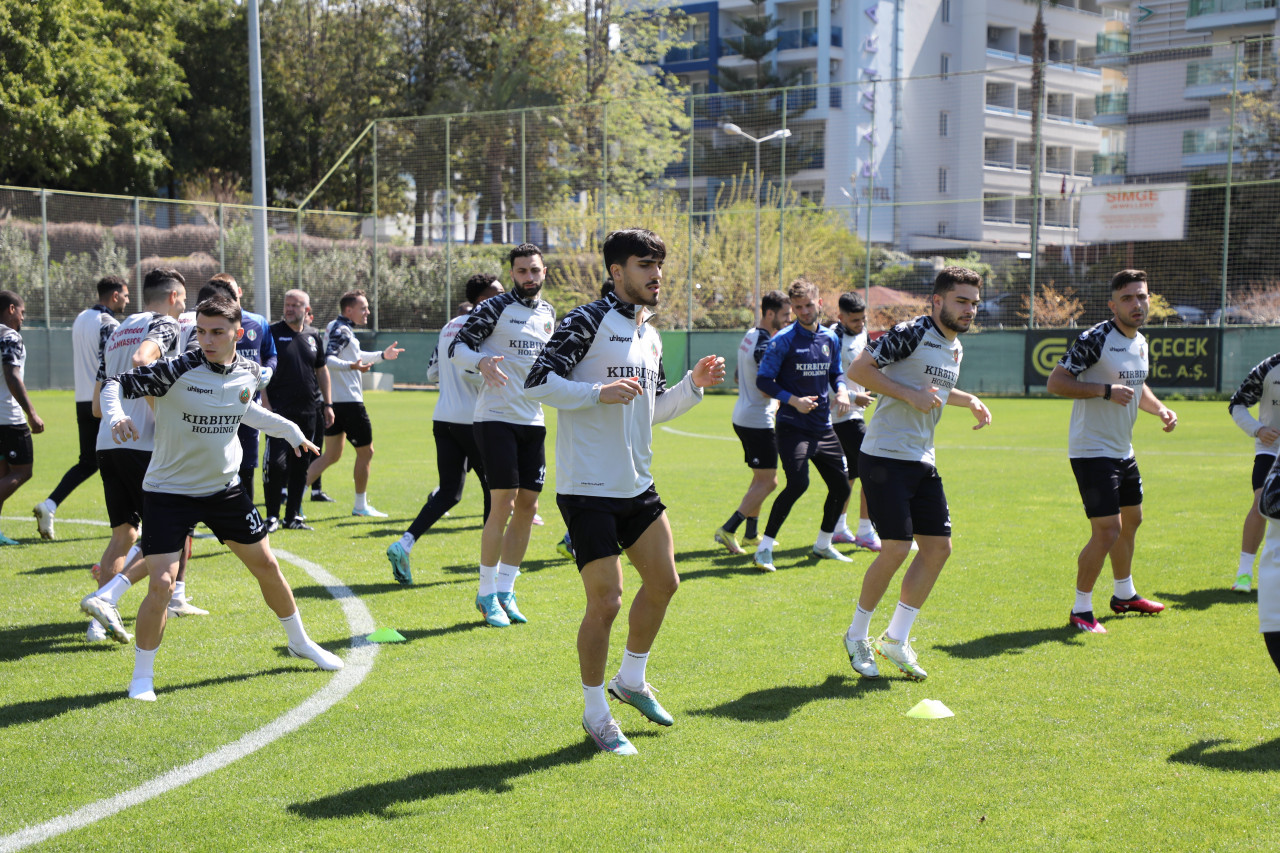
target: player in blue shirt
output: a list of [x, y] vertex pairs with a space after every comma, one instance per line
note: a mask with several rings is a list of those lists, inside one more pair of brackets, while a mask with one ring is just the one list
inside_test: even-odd
[[794, 504], [809, 486], [808, 462], [812, 459], [828, 488], [820, 530], [812, 551], [815, 556], [849, 562], [850, 558], [839, 553], [831, 544], [836, 524], [850, 491], [846, 461], [831, 422], [828, 388], [835, 391], [835, 407], [840, 414], [848, 410], [850, 405], [840, 361], [839, 345], [834, 333], [820, 325], [821, 303], [816, 285], [800, 277], [788, 287], [788, 297], [796, 321], [771, 338], [757, 371], [757, 388], [780, 401], [776, 421], [777, 447], [787, 483], [772, 505], [764, 533], [753, 560], [760, 571], [774, 572], [772, 553], [775, 538]]

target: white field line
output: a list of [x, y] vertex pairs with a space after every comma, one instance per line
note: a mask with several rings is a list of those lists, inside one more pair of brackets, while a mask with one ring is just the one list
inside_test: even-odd
[[[320, 566], [277, 548], [274, 553], [280, 558], [304, 570], [340, 602], [352, 635], [350, 650], [344, 662], [345, 666], [325, 686], [302, 703], [266, 725], [215, 751], [122, 793], [87, 805], [73, 812], [0, 838], [0, 853], [20, 850], [70, 831], [83, 828], [126, 809], [146, 802], [222, 768], [261, 749], [304, 725], [346, 697], [370, 672], [379, 647], [363, 639], [376, 628], [373, 617], [363, 602], [343, 583]], [[66, 520], [70, 523], [97, 523]]]

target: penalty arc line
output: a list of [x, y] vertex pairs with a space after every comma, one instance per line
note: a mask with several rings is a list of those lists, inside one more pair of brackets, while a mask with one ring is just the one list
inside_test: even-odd
[[344, 667], [320, 690], [303, 702], [266, 725], [215, 751], [122, 793], [87, 805], [70, 813], [0, 838], [0, 853], [20, 850], [70, 831], [83, 828], [131, 807], [141, 804], [225, 767], [257, 751], [301, 727], [349, 695], [371, 671], [379, 647], [363, 638], [377, 626], [365, 604], [341, 581], [320, 566], [282, 550], [274, 550], [277, 557], [302, 569], [329, 592], [341, 605], [352, 634], [352, 640]]

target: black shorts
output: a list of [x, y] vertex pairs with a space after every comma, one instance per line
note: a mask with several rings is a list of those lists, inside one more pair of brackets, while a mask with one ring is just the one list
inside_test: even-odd
[[1122, 460], [1103, 457], [1075, 458], [1070, 459], [1087, 517], [1094, 518], [1118, 515], [1122, 507], [1141, 506], [1143, 499], [1142, 481], [1135, 457]]
[[1252, 488], [1256, 491], [1262, 488], [1264, 482], [1267, 475], [1276, 461], [1277, 456], [1273, 454], [1257, 454], [1255, 457], [1252, 474]]
[[152, 455], [151, 451], [117, 448], [97, 452], [96, 457], [101, 476], [109, 523], [114, 528], [126, 523], [137, 529], [142, 519], [144, 500], [143, 483]]
[[324, 434], [327, 437], [337, 436], [345, 433], [346, 439], [353, 447], [358, 448], [370, 445], [372, 441], [372, 430], [370, 421], [363, 403], [351, 402], [333, 403], [334, 423], [325, 429]]
[[32, 465], [34, 460], [33, 445], [29, 425], [0, 425], [0, 458], [9, 465], [22, 466]]
[[774, 431], [770, 429], [745, 427], [734, 424], [733, 428], [741, 443], [744, 453], [744, 461], [749, 468], [773, 470], [777, 469], [778, 457], [777, 443]]
[[478, 421], [472, 427], [489, 489], [523, 489], [536, 492], [542, 491], [545, 478], [545, 427], [496, 421]]
[[101, 419], [93, 415], [91, 402], [77, 401], [76, 409], [80, 456], [81, 463], [90, 463], [96, 460], [96, 442]]
[[834, 431], [828, 427], [826, 432], [817, 434], [806, 432], [780, 424], [776, 436], [779, 454], [783, 470], [790, 476], [805, 468], [811, 459], [817, 464], [844, 472], [847, 478], [848, 468], [841, 444]]
[[146, 521], [139, 544], [144, 555], [176, 553], [183, 550], [188, 533], [197, 522], [204, 522], [221, 542], [230, 541], [242, 544], [254, 544], [267, 536], [266, 525], [242, 486], [237, 484], [210, 496], [198, 497], [144, 491], [144, 517]]
[[857, 464], [861, 446], [866, 432], [866, 424], [863, 418], [853, 418], [846, 421], [834, 424], [833, 428], [841, 444], [849, 469], [849, 480], [856, 479], [858, 475]]
[[654, 486], [650, 487], [634, 498], [615, 498], [580, 495], [557, 495], [557, 504], [568, 529], [579, 572], [587, 564], [598, 559], [617, 556], [635, 543], [666, 510]]
[[935, 466], [922, 461], [909, 461], [869, 455], [863, 451], [858, 458], [858, 469], [867, 501], [869, 515], [881, 539], [910, 541], [915, 535], [951, 537], [949, 510], [941, 478]]

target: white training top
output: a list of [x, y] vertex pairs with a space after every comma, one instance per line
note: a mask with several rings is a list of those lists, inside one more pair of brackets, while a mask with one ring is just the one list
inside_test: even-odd
[[[109, 337], [105, 345], [96, 380], [103, 382], [112, 377], [134, 369], [133, 356], [145, 341], [154, 341], [159, 348], [162, 358], [175, 354], [180, 333], [177, 321], [167, 315], [154, 312], [140, 312], [129, 317], [119, 324]], [[154, 413], [145, 399], [127, 400], [123, 405], [123, 412], [131, 418], [140, 436], [138, 440], [126, 446], [116, 444], [111, 434], [110, 425], [105, 416], [100, 423], [95, 446], [96, 450], [131, 449], [151, 452], [154, 447]]]
[[474, 416], [476, 422], [494, 421], [539, 426], [545, 424], [541, 405], [526, 394], [524, 386], [530, 369], [556, 328], [554, 308], [545, 300], [522, 298], [513, 290], [488, 298], [474, 308], [449, 347], [449, 357], [459, 368], [479, 372], [479, 362], [487, 356], [503, 356], [499, 367], [507, 377], [506, 385], [494, 388], [486, 383], [479, 389]]
[[76, 402], [91, 402], [93, 398], [98, 368], [107, 339], [120, 323], [110, 309], [99, 303], [78, 314], [72, 326], [72, 343], [75, 398]]
[[1069, 431], [1068, 457], [1126, 459], [1133, 456], [1132, 433], [1148, 371], [1148, 349], [1145, 337], [1137, 331], [1132, 339], [1123, 334], [1112, 320], [1107, 320], [1083, 332], [1057, 363], [1080, 381], [1127, 385], [1135, 391], [1127, 406], [1099, 397], [1074, 400]]
[[[847, 383], [847, 391], [851, 405], [849, 411], [844, 415], [836, 415], [833, 408], [832, 419], [833, 423], [840, 423], [855, 419], [864, 420], [866, 407], [858, 405], [854, 402], [855, 394], [865, 393], [865, 389], [848, 377], [848, 369], [855, 359], [868, 345], [868, 335], [866, 329], [855, 335], [848, 332], [841, 323], [837, 322], [831, 328], [835, 333], [840, 346], [841, 364], [841, 372], [845, 375]], [[856, 465], [856, 460], [850, 460], [850, 465]]]
[[339, 316], [328, 325], [326, 333], [326, 362], [331, 374], [331, 397], [333, 403], [363, 402], [362, 373], [353, 367], [358, 362], [377, 362], [383, 359], [383, 351], [365, 351], [360, 348], [354, 333], [354, 325], [345, 317]]
[[[525, 387], [530, 397], [558, 408], [556, 489], [558, 494], [624, 498], [636, 498], [654, 483], [651, 473], [653, 424], [676, 418], [701, 400], [704, 392], [693, 384], [690, 372], [674, 387], [666, 388], [659, 330], [645, 322], [653, 315], [618, 299], [613, 293], [568, 312], [529, 372]], [[602, 404], [599, 400], [601, 387], [620, 378], [635, 378], [644, 391], [628, 404]]]
[[732, 424], [746, 428], [774, 430], [778, 401], [758, 389], [756, 382], [759, 365], [772, 334], [766, 329], [758, 327], [750, 330], [745, 334], [738, 348], [736, 369], [738, 390], [738, 395], [732, 414]]
[[428, 382], [438, 382], [440, 390], [432, 420], [465, 425], [472, 424], [479, 390], [484, 380], [480, 374], [461, 368], [447, 357], [450, 346], [465, 322], [467, 315], [461, 315], [450, 320], [441, 330], [436, 347], [433, 351], [427, 372]]
[[[1248, 435], [1255, 438], [1255, 454], [1277, 455], [1280, 450], [1280, 440], [1270, 445], [1265, 444], [1256, 435], [1264, 426], [1280, 429], [1280, 352], [1254, 367], [1230, 400], [1229, 411], [1235, 423]], [[1259, 417], [1255, 418], [1250, 414], [1249, 407], [1259, 405]]]
[[[19, 332], [0, 322], [0, 363], [14, 366], [15, 376], [21, 381], [24, 377], [26, 353], [24, 344]], [[23, 410], [8, 388], [7, 382], [0, 378], [0, 425], [21, 426], [27, 423]]]

